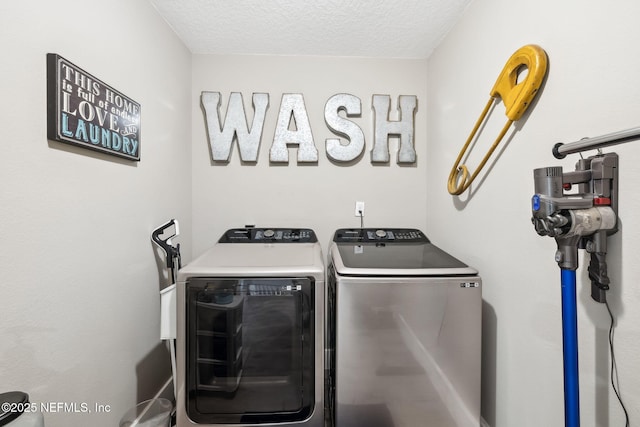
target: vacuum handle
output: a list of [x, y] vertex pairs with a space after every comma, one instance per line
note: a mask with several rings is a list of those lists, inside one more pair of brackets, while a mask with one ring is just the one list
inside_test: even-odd
[[[178, 221], [173, 218], [166, 223], [155, 229], [152, 233], [152, 241], [157, 245], [165, 252], [167, 261], [167, 267], [173, 268], [174, 264], [173, 261], [174, 257], [179, 257], [179, 249], [171, 245], [171, 239], [179, 234]], [[165, 233], [165, 231], [171, 227], [175, 227], [174, 233], [166, 238], [167, 239], [162, 239], [160, 236]]]

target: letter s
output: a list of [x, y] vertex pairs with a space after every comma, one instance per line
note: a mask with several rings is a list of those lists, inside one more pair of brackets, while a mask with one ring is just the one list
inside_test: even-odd
[[365, 144], [364, 135], [362, 129], [355, 123], [340, 116], [340, 111], [345, 111], [347, 117], [361, 117], [361, 100], [357, 97], [353, 95], [340, 93], [333, 96], [325, 103], [325, 121], [330, 130], [335, 134], [346, 137], [350, 142], [346, 144], [342, 144], [339, 138], [327, 138], [325, 143], [327, 156], [332, 160], [340, 162], [347, 162], [355, 160], [364, 152]]

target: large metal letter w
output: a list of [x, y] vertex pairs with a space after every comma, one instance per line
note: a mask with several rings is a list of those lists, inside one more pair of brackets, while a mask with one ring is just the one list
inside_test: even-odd
[[223, 127], [220, 123], [219, 109], [221, 96], [219, 92], [209, 92], [203, 91], [201, 95], [202, 104], [205, 110], [210, 149], [213, 161], [230, 162], [231, 146], [235, 137], [238, 145], [241, 161], [248, 162], [257, 162], [258, 153], [262, 135], [266, 111], [269, 104], [269, 93], [253, 93], [253, 107], [255, 112], [251, 130], [249, 131], [241, 93], [231, 92]]

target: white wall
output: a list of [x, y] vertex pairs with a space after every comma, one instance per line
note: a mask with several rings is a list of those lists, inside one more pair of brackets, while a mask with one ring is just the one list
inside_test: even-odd
[[[2, 133], [2, 156], [0, 160], [0, 258], [2, 277], [0, 284], [0, 391], [26, 390], [34, 403], [62, 402], [67, 404], [110, 405], [110, 413], [90, 414], [63, 412], [45, 414], [46, 427], [116, 425], [126, 410], [142, 399], [152, 397], [169, 377], [168, 355], [159, 340], [159, 290], [166, 282], [150, 239], [151, 230], [174, 216], [183, 222], [181, 239], [187, 260], [190, 255], [190, 87], [190, 54], [147, 2], [119, 0], [108, 2], [72, 0], [30, 0], [0, 3], [0, 117]], [[46, 140], [46, 53], [58, 53], [141, 104], [141, 162], [134, 163]]]
[[[365, 226], [401, 226], [424, 228], [426, 224], [425, 180], [429, 154], [426, 150], [426, 60], [414, 60], [265, 56], [217, 56], [195, 55], [193, 62], [193, 161], [193, 204], [194, 256], [208, 248], [229, 228], [253, 224], [257, 226], [310, 227], [316, 231], [325, 251], [334, 231], [341, 227], [359, 227], [360, 221], [354, 215], [355, 200], [365, 201]], [[220, 92], [222, 100], [221, 115], [224, 120], [230, 92], [242, 92], [249, 123], [253, 120], [252, 95], [255, 91], [271, 94], [257, 163], [242, 165], [235, 146], [229, 164], [211, 163], [204, 112], [199, 100], [202, 91]], [[415, 117], [415, 145], [418, 159], [416, 166], [402, 167], [396, 163], [397, 141], [390, 143], [391, 162], [387, 165], [373, 166], [370, 159], [373, 137], [372, 98], [374, 94], [391, 95], [391, 120], [397, 120], [397, 101], [399, 95], [417, 95], [418, 105]], [[269, 164], [269, 154], [283, 93], [303, 93], [316, 147], [320, 153], [318, 165], [297, 165], [295, 149], [290, 150], [290, 162], [285, 166]], [[328, 160], [325, 151], [325, 139], [335, 137], [324, 123], [324, 105], [332, 95], [344, 92], [358, 96], [362, 103], [362, 117], [352, 119], [363, 129], [367, 146], [364, 156], [353, 165], [338, 165]]]
[[[473, 2], [460, 22], [429, 59], [427, 185], [429, 204], [427, 233], [437, 241], [446, 241], [449, 249], [478, 268], [484, 279], [483, 415], [492, 427], [563, 426], [563, 404], [560, 287], [559, 269], [554, 261], [555, 241], [537, 236], [531, 224], [530, 200], [533, 190], [533, 168], [560, 165], [572, 171], [578, 154], [559, 162], [551, 154], [552, 145], [638, 126], [640, 122], [640, 87], [634, 81], [640, 70], [640, 58], [635, 53], [640, 31], [637, 21], [640, 5], [632, 0], [610, 3], [597, 1], [539, 2], [487, 0]], [[509, 56], [521, 46], [535, 42], [546, 50], [550, 63], [548, 79], [532, 111], [519, 122], [500, 156], [495, 156], [470, 191], [457, 198], [447, 193], [446, 181], [457, 154], [489, 97], [489, 92]], [[640, 338], [640, 289], [636, 284], [640, 268], [638, 261], [640, 224], [637, 214], [640, 203], [636, 185], [640, 177], [638, 142], [606, 149], [620, 154], [620, 232], [610, 239], [609, 272], [613, 283], [608, 299], [618, 320], [615, 342], [622, 394], [633, 421], [640, 419], [640, 378], [637, 367]], [[581, 254], [578, 284], [581, 405], [582, 424], [588, 426], [624, 425], [622, 412], [609, 385], [608, 329], [609, 321], [605, 306], [591, 301], [586, 269], [588, 258]], [[473, 170], [506, 118], [501, 103], [490, 116], [489, 125], [468, 163]]]

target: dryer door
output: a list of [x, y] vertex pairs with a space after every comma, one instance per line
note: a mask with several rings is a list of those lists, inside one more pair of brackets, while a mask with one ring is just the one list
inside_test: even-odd
[[189, 280], [186, 285], [187, 303], [186, 310], [187, 338], [186, 342], [187, 394], [186, 409], [190, 419], [201, 424], [249, 424], [302, 421], [313, 413], [314, 391], [314, 323], [313, 278], [299, 278], [197, 278]]

